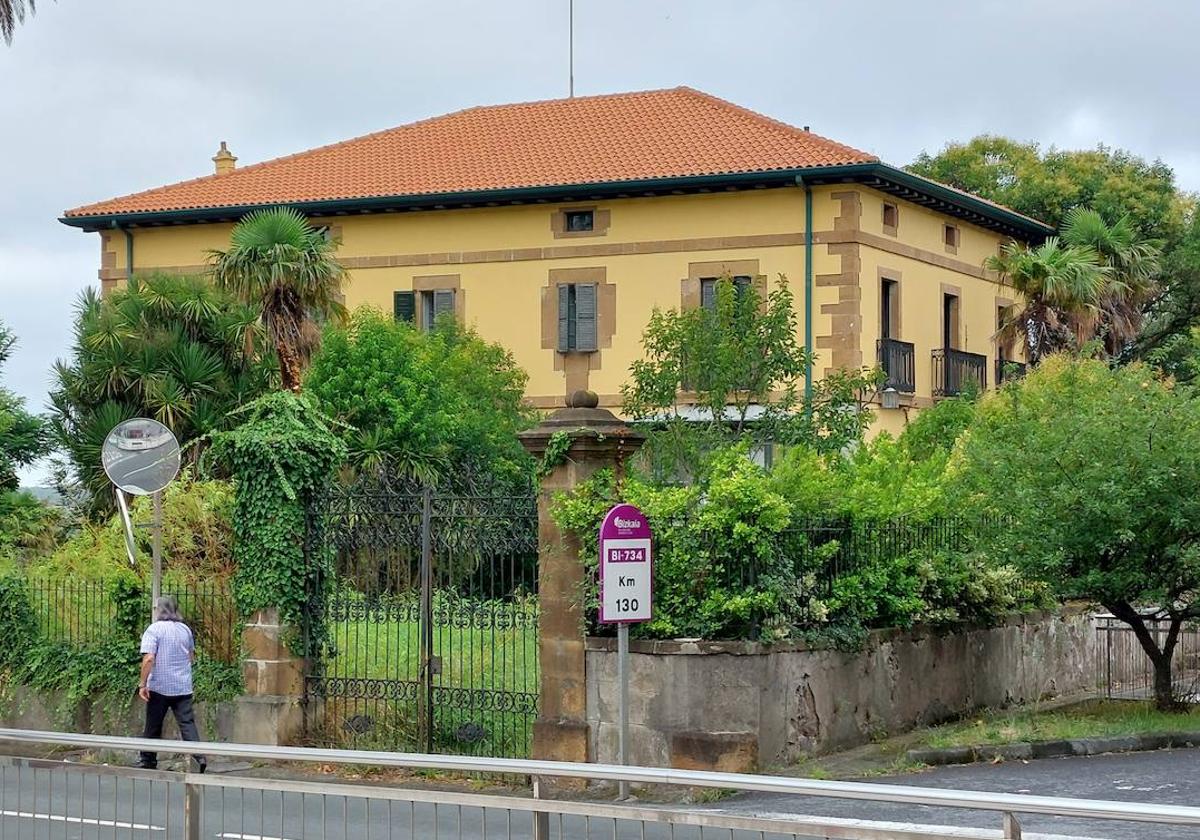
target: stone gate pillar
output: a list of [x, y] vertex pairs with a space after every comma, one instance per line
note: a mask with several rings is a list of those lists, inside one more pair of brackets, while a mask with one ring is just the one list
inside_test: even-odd
[[522, 444], [535, 458], [542, 459], [553, 436], [560, 431], [568, 436], [570, 445], [565, 454], [542, 479], [538, 493], [540, 681], [540, 714], [534, 725], [533, 758], [548, 760], [588, 761], [588, 727], [586, 714], [585, 627], [581, 599], [585, 574], [578, 539], [558, 528], [550, 513], [555, 495], [569, 491], [603, 468], [623, 469], [624, 462], [645, 442], [644, 434], [628, 426], [608, 410], [598, 408], [598, 397], [590, 391], [576, 391], [567, 398], [565, 407], [550, 414], [537, 427], [519, 434]]
[[245, 686], [244, 694], [237, 700], [234, 723], [234, 740], [241, 743], [276, 745], [301, 744], [304, 731], [304, 676], [307, 668], [304, 659], [293, 654], [287, 644], [288, 637], [297, 633], [298, 629], [284, 624], [275, 608], [255, 611], [243, 628], [243, 675]]

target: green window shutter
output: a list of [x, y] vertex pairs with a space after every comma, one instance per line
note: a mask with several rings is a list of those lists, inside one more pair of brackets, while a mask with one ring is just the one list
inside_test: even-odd
[[577, 284], [575, 288], [576, 302], [576, 342], [575, 349], [582, 351], [594, 351], [598, 349], [597, 334], [597, 284]]
[[414, 323], [416, 310], [415, 292], [409, 291], [394, 291], [394, 314], [395, 320], [405, 322], [410, 324]]
[[701, 300], [701, 306], [705, 309], [713, 309], [715, 306], [716, 280], [711, 278], [700, 280]]
[[558, 307], [558, 339], [557, 346], [559, 352], [566, 352], [572, 348], [569, 340], [570, 332], [570, 285], [562, 284], [557, 287]]
[[439, 290], [434, 292], [433, 310], [434, 318], [446, 313], [454, 314], [455, 294], [454, 290]]
[[750, 276], [736, 276], [732, 278], [735, 291], [739, 297], [746, 292], [744, 291], [752, 286], [753, 280]]

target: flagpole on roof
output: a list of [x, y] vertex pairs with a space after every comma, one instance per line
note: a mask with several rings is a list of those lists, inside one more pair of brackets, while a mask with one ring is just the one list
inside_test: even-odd
[[569, 97], [574, 98], [574, 52], [573, 48], [574, 22], [574, 0], [569, 0]]

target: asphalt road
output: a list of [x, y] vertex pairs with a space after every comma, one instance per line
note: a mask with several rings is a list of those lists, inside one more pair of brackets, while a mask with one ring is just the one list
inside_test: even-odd
[[[399, 802], [209, 788], [202, 801], [200, 838], [226, 840], [453, 840], [526, 840], [533, 837], [530, 816], [501, 810]], [[5, 840], [119, 840], [183, 840], [183, 787], [168, 774], [155, 781], [4, 765], [0, 769], [0, 839]], [[881, 783], [1087, 798], [1193, 805], [1200, 803], [1200, 750], [1173, 751], [942, 768], [919, 774], [874, 780]], [[990, 813], [780, 795], [741, 795], [709, 806], [705, 809], [733, 815], [783, 818], [796, 815], [977, 828], [999, 828], [1000, 816]], [[1200, 830], [1030, 816], [1022, 818], [1027, 837], [1036, 834], [1121, 840], [1197, 840]], [[673, 832], [649, 823], [643, 835], [640, 823], [551, 818], [550, 840], [641, 840], [701, 840], [700, 831], [681, 826]], [[760, 835], [705, 830], [702, 840], [749, 840]]]
[[[869, 781], [891, 784], [1092, 799], [1200, 806], [1200, 749], [1131, 753], [937, 768], [921, 773], [874, 779]], [[747, 794], [718, 803], [715, 808], [729, 813], [779, 816], [793, 814], [982, 828], [1000, 828], [999, 814], [951, 809], [788, 796]], [[1020, 818], [1026, 834], [1036, 833], [1119, 840], [1199, 840], [1200, 829], [1028, 815]]]

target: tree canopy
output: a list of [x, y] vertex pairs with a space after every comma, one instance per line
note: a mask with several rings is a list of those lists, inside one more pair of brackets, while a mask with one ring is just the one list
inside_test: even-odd
[[[1032, 372], [1020, 386], [1005, 388], [983, 400], [950, 465], [954, 489], [972, 507], [1008, 522], [996, 535], [998, 553], [1012, 558], [1028, 573], [1051, 584], [1060, 598], [1083, 597], [1097, 602], [1131, 626], [1156, 667], [1156, 698], [1161, 706], [1172, 705], [1170, 662], [1181, 624], [1200, 613], [1200, 403], [1142, 363], [1115, 368], [1099, 361], [1053, 356]], [[1161, 618], [1170, 630], [1161, 639], [1146, 629], [1149, 618]]]
[[1178, 190], [1172, 169], [1161, 161], [1149, 162], [1127, 151], [1102, 146], [1089, 150], [1042, 149], [1037, 143], [1025, 143], [999, 136], [981, 135], [965, 143], [950, 143], [936, 154], [923, 153], [907, 168], [915, 173], [976, 194], [1057, 227], [1065, 221], [1070, 210], [1083, 206], [1094, 210], [1110, 224], [1128, 216], [1135, 231], [1142, 237], [1172, 242], [1182, 231], [1192, 202]]
[[526, 374], [516, 365], [509, 351], [480, 337], [448, 316], [441, 316], [432, 331], [421, 330], [368, 307], [356, 310], [346, 328], [329, 327], [304, 383], [325, 411], [348, 426], [338, 432], [345, 437], [353, 461], [361, 467], [388, 467], [432, 480], [464, 465], [487, 466], [511, 475], [528, 469], [528, 460], [515, 435], [534, 420], [523, 402]]

